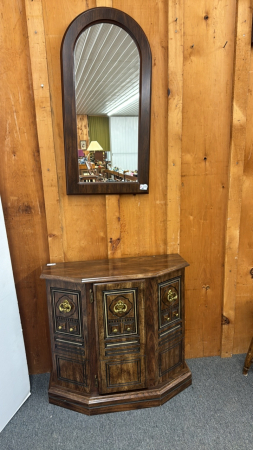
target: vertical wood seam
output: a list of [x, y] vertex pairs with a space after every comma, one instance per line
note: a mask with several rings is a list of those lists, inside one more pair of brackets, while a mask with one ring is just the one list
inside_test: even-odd
[[60, 211], [58, 183], [53, 132], [52, 115], [49, 87], [49, 82], [47, 60], [43, 14], [42, 1], [40, 0], [33, 1], [25, 0], [26, 18], [27, 24], [33, 86], [36, 117], [37, 129], [40, 154], [46, 216], [50, 257], [50, 261], [56, 262], [64, 260], [62, 236], [62, 230], [60, 216]]
[[[106, 222], [107, 244], [107, 248], [108, 258], [121, 257], [121, 242], [120, 219], [120, 195], [114, 195], [112, 196], [106, 195]], [[111, 0], [96, 0], [96, 7], [113, 7], [113, 1]]]
[[182, 134], [182, 108], [183, 86], [183, 0], [173, 0], [168, 2], [168, 87], [170, 91], [168, 98], [168, 159], [167, 182], [167, 253], [179, 253], [180, 249], [180, 228], [181, 172]]
[[250, 31], [251, 29], [251, 20], [242, 20], [251, 16], [249, 11], [251, 2], [248, 1], [248, 9], [245, 13], [245, 1], [237, 0], [236, 32], [235, 47], [234, 82], [231, 141], [230, 145], [229, 180], [226, 226], [225, 247], [223, 315], [229, 320], [222, 328], [221, 357], [231, 357], [233, 352], [236, 293], [240, 232], [242, 191], [243, 178], [244, 160], [246, 142], [247, 98], [248, 94], [250, 55], [250, 39], [251, 33], [247, 34], [250, 21]]

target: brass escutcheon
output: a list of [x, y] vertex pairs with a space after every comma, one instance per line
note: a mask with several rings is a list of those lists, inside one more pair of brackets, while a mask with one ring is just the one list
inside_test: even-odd
[[176, 300], [178, 298], [177, 293], [173, 292], [170, 288], [167, 295], [167, 300], [170, 302], [172, 302]]
[[127, 305], [121, 300], [119, 300], [115, 305], [113, 309], [116, 314], [119, 313], [125, 313], [127, 310]]
[[70, 312], [72, 308], [71, 305], [67, 299], [65, 299], [59, 306], [59, 308], [60, 312], [67, 313], [69, 313]]

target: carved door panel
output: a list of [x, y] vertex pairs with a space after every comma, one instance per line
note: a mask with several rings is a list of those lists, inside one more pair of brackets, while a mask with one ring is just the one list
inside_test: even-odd
[[97, 332], [99, 352], [99, 389], [100, 393], [108, 393], [140, 389], [146, 387], [145, 370], [145, 340], [144, 317], [144, 281], [130, 281], [128, 282], [122, 282], [106, 284], [95, 284], [94, 287]]
[[83, 299], [85, 298], [84, 287], [73, 283], [73, 284], [57, 281], [57, 283], [47, 283], [48, 301], [48, 310], [50, 319], [51, 337], [52, 355], [53, 367], [52, 382], [62, 387], [78, 392], [89, 392], [89, 371], [87, 362], [86, 333], [86, 305]]

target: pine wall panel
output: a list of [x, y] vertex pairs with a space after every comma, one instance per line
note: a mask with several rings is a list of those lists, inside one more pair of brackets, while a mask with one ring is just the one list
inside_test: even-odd
[[[1, 83], [0, 88], [0, 134], [1, 138], [0, 157], [0, 193], [2, 201], [13, 270], [25, 342], [26, 352], [30, 373], [38, 373], [50, 370], [49, 337], [46, 296], [44, 284], [40, 278], [41, 268], [49, 259], [48, 243], [39, 149], [38, 144], [30, 59], [24, 2], [20, 1], [0, 2], [0, 39], [1, 43], [0, 50]], [[2, 320], [10, 321], [11, 317], [6, 317], [2, 309]]]
[[228, 172], [231, 124], [236, 7], [236, 0], [225, 4], [219, 0], [194, 3], [190, 0], [185, 0], [184, 5], [184, 57], [183, 102], [182, 161], [181, 220], [181, 255], [191, 264], [186, 273], [186, 355], [192, 357], [216, 355], [220, 353], [221, 333], [221, 322], [224, 270], [226, 213], [228, 194]]
[[[178, 251], [191, 265], [186, 270], [186, 357], [199, 357], [221, 354], [221, 345], [232, 350], [223, 352], [225, 356], [247, 350], [253, 327], [252, 286], [249, 270], [253, 267], [252, 208], [252, 137], [251, 117], [253, 110], [253, 61], [239, 92], [236, 87], [244, 70], [238, 58], [250, 53], [250, 38], [238, 41], [241, 16], [245, 8], [249, 38], [251, 11], [250, 0], [232, 0], [228, 2], [205, 0], [153, 0], [148, 2], [143, 0], [15, 0], [2, 5], [1, 49], [0, 54], [3, 82], [0, 87], [2, 134], [0, 174], [0, 187], [21, 314], [30, 372], [37, 373], [49, 370], [50, 362], [46, 308], [45, 287], [39, 278], [42, 264], [47, 262], [97, 259], [157, 254]], [[85, 196], [66, 196], [66, 189], [62, 113], [60, 49], [62, 38], [69, 23], [79, 14], [87, 9], [107, 4], [128, 13], [141, 25], [149, 40], [152, 53], [152, 97], [150, 163], [150, 191], [149, 195]], [[232, 156], [237, 147], [237, 121], [245, 119], [245, 152], [240, 176], [234, 176]], [[233, 210], [239, 225], [235, 230], [228, 227], [229, 210]], [[228, 311], [229, 328], [222, 334], [221, 316], [224, 311]], [[237, 254], [238, 262], [232, 262], [233, 251]], [[233, 286], [234, 296], [230, 296], [228, 286]], [[233, 282], [228, 284], [230, 269]], [[238, 237], [236, 246], [231, 236]], [[234, 186], [238, 179], [242, 187]]]

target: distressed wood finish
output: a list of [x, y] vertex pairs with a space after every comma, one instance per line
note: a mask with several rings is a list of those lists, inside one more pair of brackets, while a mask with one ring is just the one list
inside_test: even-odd
[[[234, 49], [237, 3], [245, 15], [240, 26], [246, 27], [242, 37], [237, 43], [239, 56], [245, 53], [246, 59], [237, 67], [243, 72], [240, 102], [245, 100], [245, 79], [248, 61], [248, 30], [252, 21], [248, 17], [248, 3], [244, 0], [227, 2], [205, 1], [165, 2], [161, 0], [146, 2], [130, 0], [98, 1], [92, 0], [47, 0], [27, 2], [29, 9], [36, 10], [36, 21], [44, 26], [47, 65], [50, 94], [50, 105], [45, 117], [39, 109], [40, 142], [48, 143], [48, 117], [52, 122], [54, 154], [51, 146], [42, 149], [46, 158], [54, 157], [57, 168], [45, 189], [47, 195], [43, 198], [37, 129], [30, 63], [38, 81], [45, 72], [37, 62], [35, 50], [29, 53], [25, 1], [15, 1], [2, 4], [1, 60], [3, 82], [0, 87], [1, 103], [2, 134], [0, 187], [30, 372], [37, 373], [49, 370], [50, 362], [44, 295], [39, 278], [40, 266], [49, 261], [55, 262], [57, 233], [61, 231], [64, 261], [93, 260], [165, 253], [168, 248], [176, 252], [178, 242], [177, 223], [179, 218], [176, 189], [180, 166], [173, 166], [173, 147], [177, 158], [180, 152], [179, 134], [168, 133], [168, 125], [175, 121], [180, 134], [180, 115], [176, 113], [183, 104], [182, 131], [182, 161], [180, 215], [180, 243], [182, 255], [192, 263], [187, 275], [187, 299], [191, 299], [191, 306], [186, 308], [186, 357], [220, 354], [220, 315], [222, 311], [223, 269], [226, 240], [225, 231], [228, 194], [229, 137], [231, 122]], [[60, 46], [65, 30], [71, 21], [85, 10], [97, 6], [112, 6], [129, 14], [140, 24], [150, 42], [152, 54], [152, 94], [150, 176], [150, 191], [148, 196], [66, 196], [62, 118], [62, 106], [60, 60]], [[228, 316], [234, 315], [232, 353], [246, 352], [251, 338], [253, 322], [252, 295], [252, 281], [249, 274], [253, 261], [251, 236], [252, 166], [252, 58], [249, 79], [247, 115], [235, 109], [235, 120], [246, 120], [246, 143], [241, 197], [242, 204], [240, 225], [236, 231], [240, 234], [237, 273], [227, 264], [226, 272], [237, 285], [235, 303], [233, 295], [226, 297]], [[37, 42], [40, 52], [43, 39], [41, 29], [28, 24], [30, 47], [34, 49]], [[180, 92], [181, 69], [179, 59], [168, 62], [168, 41], [171, 58], [174, 52], [179, 58], [183, 48], [183, 99], [174, 102], [174, 94]], [[174, 32], [174, 12], [178, 11], [178, 22], [182, 30], [182, 7], [184, 35], [182, 48], [180, 35]], [[58, 186], [60, 217], [58, 221], [50, 193]], [[170, 78], [174, 87], [171, 91], [168, 120], [168, 68], [172, 68]], [[232, 186], [239, 177], [231, 176], [231, 191], [238, 192], [238, 186]], [[174, 203], [177, 212], [171, 219], [168, 214]], [[44, 90], [39, 87], [34, 96], [44, 95]], [[173, 73], [174, 62], [178, 69], [175, 79]], [[175, 175], [175, 184], [167, 178]], [[170, 194], [168, 183], [172, 185], [174, 191]], [[50, 214], [46, 216], [44, 200]], [[42, 79], [39, 84], [48, 88]], [[46, 104], [41, 97], [41, 106]], [[240, 125], [238, 133], [244, 128]]]
[[[95, 0], [88, 0], [84, 3], [80, 1], [74, 3], [67, 1], [62, 2], [54, 0], [53, 4], [51, 0], [43, 0], [44, 19], [46, 38], [46, 47], [48, 60], [49, 78], [51, 98], [51, 102], [53, 113], [53, 123], [55, 152], [57, 164], [59, 192], [61, 200], [61, 223], [63, 231], [63, 241], [65, 261], [71, 261], [87, 259], [102, 259], [108, 257], [106, 222], [106, 205], [105, 196], [66, 196], [63, 132], [62, 105], [61, 76], [60, 51], [62, 39], [66, 29], [71, 21], [85, 10], [95, 6]], [[58, 13], [59, 9], [61, 12], [60, 16]]]
[[[0, 130], [1, 141], [0, 156], [0, 191], [16, 289], [25, 343], [26, 353], [30, 373], [35, 374], [50, 371], [49, 336], [45, 291], [39, 279], [42, 265], [49, 261], [49, 256], [46, 219], [38, 141], [36, 129], [36, 122], [29, 56], [29, 49], [24, 2], [15, 1], [10, 4], [9, 2], [0, 2], [0, 38], [1, 42], [0, 55], [1, 75], [0, 98], [1, 103], [0, 114], [1, 125]], [[12, 320], [4, 315], [3, 320]]]
[[249, 347], [245, 360], [243, 370], [243, 375], [247, 376], [248, 374], [248, 372], [253, 361], [253, 339], [252, 337]]
[[[110, 258], [121, 257], [121, 247], [120, 243], [121, 243], [120, 210], [120, 195], [106, 196], [106, 216], [107, 238], [108, 253], [107, 257]], [[96, 7], [113, 7], [112, 0], [96, 0]]]
[[245, 148], [246, 142], [246, 126], [248, 91], [248, 86], [250, 62], [250, 43], [251, 39], [250, 34], [252, 23], [252, 14], [250, 8], [250, 0], [238, 1], [237, 30], [235, 56], [234, 83], [233, 116], [231, 147], [229, 174], [229, 186], [227, 215], [225, 264], [223, 311], [223, 315], [228, 318], [229, 324], [224, 325], [222, 331], [222, 344], [221, 355], [224, 357], [230, 357], [233, 353], [233, 349], [235, 318], [236, 290], [240, 229], [243, 175]]
[[[234, 307], [234, 318], [233, 343], [232, 353], [247, 353], [249, 343], [252, 337], [253, 323], [253, 308], [252, 297], [253, 281], [251, 277], [250, 271], [253, 266], [253, 241], [251, 225], [253, 220], [252, 213], [253, 166], [252, 150], [253, 140], [252, 118], [253, 110], [253, 51], [249, 49], [249, 38], [251, 23], [252, 23], [250, 13], [247, 22], [248, 28], [246, 32], [246, 41], [241, 39], [239, 43], [241, 47], [244, 45], [246, 50], [241, 49], [242, 55], [246, 52], [245, 58], [242, 62], [242, 78], [248, 85], [248, 89], [245, 93], [245, 85], [243, 85], [243, 96], [241, 100], [247, 101], [247, 107], [245, 111], [244, 121], [238, 132], [243, 132], [243, 124], [246, 128], [245, 145], [244, 165], [242, 178], [241, 205], [240, 227], [239, 230], [240, 235], [238, 251], [238, 256], [236, 292]], [[243, 13], [248, 15], [249, 11], [246, 4]], [[245, 78], [247, 69], [249, 69], [248, 78], [248, 84]], [[248, 51], [250, 51], [250, 68], [248, 65]]]
[[181, 199], [181, 164], [182, 142], [182, 120], [183, 78], [183, 17], [183, 0], [173, 0], [168, 2], [169, 6], [168, 15], [168, 86], [169, 90], [168, 95], [168, 164], [167, 187], [167, 252], [180, 252], [180, 229]]
[[49, 402], [89, 415], [154, 406], [159, 406], [191, 384], [191, 373], [184, 360], [184, 268], [189, 264], [178, 255], [163, 255], [151, 257], [116, 259], [102, 261], [62, 263], [44, 268], [41, 277], [47, 280], [48, 311], [49, 315], [53, 367], [49, 390]]
[[218, 0], [209, 0], [193, 5], [192, 0], [185, 0], [184, 5], [184, 76], [183, 111], [182, 169], [180, 253], [189, 261], [190, 267], [186, 275], [186, 357], [194, 357], [219, 355], [221, 346], [221, 321], [224, 277], [225, 229], [228, 192], [228, 172], [230, 141], [230, 126], [232, 106], [233, 71], [235, 32], [236, 0], [231, 1], [226, 5]]
[[168, 50], [167, 42], [168, 18], [168, 3], [163, 1], [141, 3], [130, 0], [113, 0], [113, 7], [123, 11], [133, 17], [140, 25], [144, 31], [150, 43], [152, 56], [152, 90], [150, 152], [150, 186], [149, 195], [145, 196], [120, 195], [120, 224], [121, 238], [120, 245], [122, 257], [136, 256], [158, 254], [163, 254], [167, 252], [167, 240], [166, 225], [167, 219], [166, 196], [168, 154], [167, 111], [167, 97], [168, 79], [167, 72]]
[[121, 197], [118, 195], [109, 196], [109, 194], [106, 198], [106, 216], [107, 236], [108, 254], [108, 258], [116, 258], [121, 257], [121, 214], [120, 207]]
[[96, 0], [96, 6], [99, 7], [111, 7], [113, 6], [112, 2], [113, 4], [112, 0]]
[[46, 214], [47, 218], [48, 238], [51, 261], [60, 261], [64, 260], [62, 238], [62, 230], [60, 218], [60, 211], [56, 161], [55, 157], [50, 96], [45, 39], [44, 25], [42, 13], [42, 0], [37, 0], [33, 2], [26, 0], [25, 2], [30, 51], [31, 64], [34, 94], [38, 137], [40, 151]]

